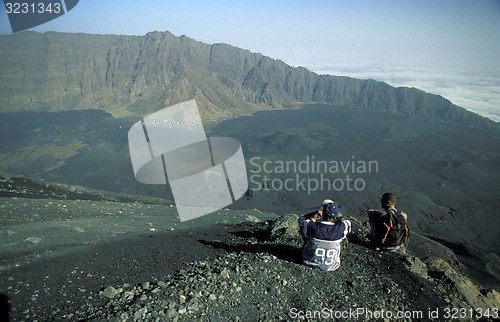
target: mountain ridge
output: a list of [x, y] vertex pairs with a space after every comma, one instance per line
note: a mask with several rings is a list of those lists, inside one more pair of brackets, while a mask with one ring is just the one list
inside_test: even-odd
[[281, 61], [223, 43], [206, 44], [184, 36], [176, 37], [171, 32], [155, 32], [140, 36], [78, 34], [51, 32], [43, 33], [29, 32], [0, 36], [0, 102], [4, 111], [35, 110], [50, 111], [89, 108], [101, 108], [118, 116], [143, 115], [184, 100], [196, 99], [202, 108], [202, 115], [210, 120], [245, 114], [264, 108], [282, 108], [305, 103], [319, 103], [400, 113], [413, 117], [431, 119], [479, 127], [498, 127], [497, 123], [455, 105], [441, 96], [427, 93], [414, 88], [401, 87], [396, 88], [379, 81], [357, 79], [345, 76], [319, 75], [302, 67], [292, 67]]

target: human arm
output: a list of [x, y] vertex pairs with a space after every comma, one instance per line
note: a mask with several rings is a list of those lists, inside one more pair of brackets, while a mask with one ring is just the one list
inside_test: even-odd
[[316, 210], [299, 217], [298, 222], [301, 234], [304, 238], [307, 238], [308, 232], [308, 225], [312, 222], [316, 222], [315, 216], [322, 213], [321, 210]]
[[315, 210], [302, 216], [303, 219], [304, 217], [304, 220], [310, 220], [314, 222], [316, 221], [316, 220], [315, 216], [317, 215], [321, 216], [322, 215], [322, 211], [320, 210]]
[[299, 226], [301, 226], [307, 221], [315, 221], [314, 217], [317, 213], [318, 215], [318, 210], [316, 210], [299, 217], [298, 222]]

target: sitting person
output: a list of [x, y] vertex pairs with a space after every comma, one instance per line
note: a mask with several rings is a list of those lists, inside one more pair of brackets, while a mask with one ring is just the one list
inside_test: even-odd
[[403, 212], [399, 211], [395, 208], [397, 200], [396, 196], [392, 193], [384, 193], [382, 196], [380, 202], [383, 209], [368, 209], [366, 212], [369, 218], [369, 220], [371, 231], [368, 237], [372, 248], [379, 250], [395, 251], [401, 248], [403, 252], [408, 241], [409, 235], [409, 229], [407, 223], [407, 214]]
[[[340, 261], [341, 243], [351, 231], [351, 221], [342, 218], [342, 214], [339, 211], [339, 206], [330, 199], [323, 200], [323, 209], [311, 212], [299, 218], [299, 222], [300, 232], [305, 242], [302, 253], [303, 264], [318, 267], [322, 270], [327, 271], [335, 271], [340, 265]], [[315, 215], [320, 215], [322, 219], [317, 221]]]

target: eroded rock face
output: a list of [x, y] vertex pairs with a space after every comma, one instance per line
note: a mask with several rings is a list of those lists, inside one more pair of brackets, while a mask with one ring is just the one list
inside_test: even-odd
[[298, 102], [316, 102], [386, 111], [396, 111], [415, 116], [449, 121], [466, 125], [496, 127], [493, 122], [457, 106], [442, 97], [411, 88], [395, 88], [382, 82], [327, 75], [318, 75], [303, 68], [294, 68], [280, 61], [225, 44], [205, 44], [183, 36], [177, 37], [168, 32], [151, 32], [144, 36], [103, 35], [25, 32], [0, 36], [0, 71], [0, 101], [3, 111], [16, 111], [21, 107], [33, 110], [63, 110], [99, 107], [116, 114], [145, 113], [186, 100], [194, 98], [205, 108], [205, 116], [220, 116], [243, 112], [237, 108], [248, 108], [251, 103], [273, 107], [281, 107]]

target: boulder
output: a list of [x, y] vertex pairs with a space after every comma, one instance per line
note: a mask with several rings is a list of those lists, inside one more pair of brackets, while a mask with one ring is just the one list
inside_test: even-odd
[[288, 214], [282, 216], [277, 219], [271, 224], [268, 227], [267, 231], [271, 239], [276, 239], [283, 236], [294, 237], [299, 237], [299, 227], [298, 223], [299, 215], [295, 214]]

